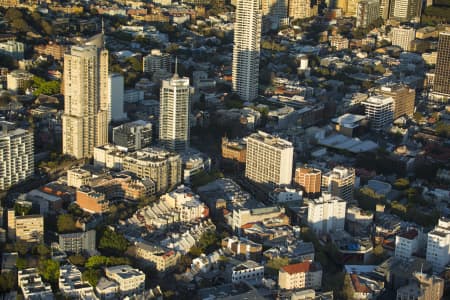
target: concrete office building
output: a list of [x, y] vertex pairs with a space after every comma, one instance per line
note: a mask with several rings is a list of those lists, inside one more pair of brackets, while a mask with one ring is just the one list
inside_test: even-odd
[[0, 122], [1, 129], [0, 134], [0, 190], [6, 190], [11, 186], [20, 182], [26, 179], [34, 173], [34, 154], [33, 133], [23, 129], [14, 129], [15, 124], [7, 122]]
[[190, 105], [192, 90], [189, 84], [189, 77], [180, 78], [176, 72], [173, 77], [167, 80], [163, 80], [162, 83], [160, 97], [159, 133], [160, 143], [167, 149], [173, 151], [183, 152], [189, 147], [190, 127], [189, 116], [190, 118]]
[[370, 125], [373, 130], [380, 131], [392, 124], [394, 117], [394, 100], [391, 96], [376, 95], [370, 97], [361, 104], [365, 106], [365, 114], [368, 118]]
[[309, 227], [317, 234], [328, 234], [332, 232], [336, 232], [343, 231], [345, 226], [346, 206], [347, 202], [341, 198], [327, 193], [323, 193], [322, 196], [316, 199], [309, 200], [308, 205], [307, 222]]
[[138, 121], [129, 122], [113, 128], [113, 143], [117, 146], [125, 148], [129, 152], [131, 152], [145, 148], [150, 146], [152, 139], [152, 123], [141, 120], [136, 120]]
[[108, 77], [104, 76], [108, 69], [107, 59], [104, 58], [105, 52], [107, 56], [107, 50], [100, 50], [94, 45], [84, 45], [82, 46], [72, 46], [70, 52], [64, 56], [64, 93], [65, 101], [64, 114], [62, 118], [63, 124], [63, 153], [74, 157], [78, 159], [92, 157], [93, 153], [94, 147], [106, 144], [108, 140], [108, 129], [107, 131], [109, 103], [107, 87]]
[[292, 179], [293, 157], [293, 146], [290, 142], [264, 132], [259, 131], [250, 135], [247, 139], [246, 167], [245, 172], [245, 176], [251, 180], [257, 183], [273, 185], [289, 185]]
[[440, 277], [420, 272], [415, 272], [411, 281], [408, 285], [401, 287], [397, 289], [397, 295], [396, 300], [409, 300], [413, 299], [420, 300], [426, 300], [443, 299], [444, 289], [444, 279]]
[[406, 116], [412, 118], [414, 113], [415, 103], [415, 97], [416, 93], [414, 89], [412, 89], [405, 85], [397, 84], [388, 84], [381, 87], [375, 91], [383, 96], [392, 97], [394, 101], [394, 117], [393, 115], [394, 120], [402, 116]]
[[435, 273], [442, 272], [450, 262], [450, 219], [444, 218], [440, 218], [435, 228], [428, 233], [426, 259], [432, 266]]
[[143, 72], [148, 73], [152, 73], [163, 70], [163, 71], [170, 72], [170, 69], [171, 57], [169, 53], [163, 53], [158, 49], [152, 49], [150, 54], [144, 57], [143, 58]]
[[311, 196], [313, 197], [319, 195], [321, 191], [321, 181], [322, 173], [320, 170], [306, 167], [300, 167], [295, 169], [294, 183], [300, 186], [303, 190], [306, 195], [304, 196]]
[[25, 91], [27, 85], [31, 82], [33, 78], [33, 74], [23, 70], [14, 70], [7, 74], [7, 89], [16, 92], [21, 91]]
[[309, 18], [318, 15], [318, 8], [317, 4], [315, 4], [310, 0], [290, 0], [289, 2], [288, 13], [289, 18], [293, 20], [300, 19]]
[[414, 229], [409, 230], [409, 231], [396, 235], [395, 240], [395, 257], [401, 259], [405, 261], [409, 261], [414, 254], [416, 254], [419, 249], [419, 238], [418, 231]]
[[24, 44], [20, 42], [11, 40], [8, 41], [0, 43], [0, 53], [6, 55], [10, 56], [17, 60], [20, 60], [24, 58]]
[[43, 242], [44, 228], [44, 221], [43, 216], [39, 215], [35, 215], [15, 216], [15, 211], [12, 209], [7, 211], [7, 219], [8, 235], [8, 239], [12, 241], [21, 241], [29, 243], [39, 243]]
[[391, 35], [392, 33], [392, 45], [401, 47], [404, 51], [411, 51], [412, 49], [412, 42], [415, 38], [415, 30], [414, 28], [402, 26], [403, 27], [398, 27], [392, 28]]
[[240, 97], [243, 101], [250, 101], [254, 99], [258, 96], [258, 86], [259, 70], [260, 48], [262, 18], [262, 14], [260, 1], [256, 0], [238, 0], [235, 14], [234, 35], [233, 60], [232, 67], [232, 85], [233, 89]]
[[124, 77], [120, 74], [115, 73], [108, 76], [108, 99], [109, 97], [108, 106], [109, 104], [108, 111], [108, 124], [112, 121], [115, 122], [124, 120], [128, 117], [124, 111]]
[[379, 18], [379, 14], [380, 6], [379, 1], [375, 0], [363, 0], [358, 2], [357, 6], [356, 21], [356, 25], [357, 27], [366, 28]]
[[280, 268], [278, 278], [278, 282], [280, 289], [284, 290], [303, 289], [317, 289], [321, 288], [322, 282], [322, 268], [319, 262], [304, 261], [299, 263], [287, 265]]
[[80, 253], [84, 251], [89, 252], [87, 253], [92, 253], [96, 251], [96, 230], [90, 230], [85, 232], [70, 233], [64, 234], [59, 234], [59, 247], [62, 251], [72, 253]]
[[108, 267], [104, 269], [107, 278], [115, 281], [119, 286], [119, 291], [122, 296], [130, 296], [140, 294], [144, 291], [145, 287], [145, 275], [143, 272], [128, 265], [117, 265], [119, 266]]
[[353, 201], [353, 193], [355, 182], [355, 170], [352, 168], [346, 168], [341, 166], [337, 166], [332, 170], [322, 175], [322, 190], [327, 191], [332, 194], [331, 195], [339, 197], [347, 201]]
[[435, 73], [432, 92], [431, 99], [436, 101], [440, 101], [446, 103], [450, 98], [450, 31], [449, 31], [439, 33], [439, 38], [437, 52], [437, 57], [435, 69]]

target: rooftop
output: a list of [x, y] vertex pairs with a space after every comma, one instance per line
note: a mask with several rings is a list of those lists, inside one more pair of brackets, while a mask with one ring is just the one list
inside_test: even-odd
[[288, 265], [281, 268], [282, 271], [291, 274], [301, 273], [318, 271], [322, 269], [321, 268], [320, 264], [308, 261], [307, 261], [299, 263]]

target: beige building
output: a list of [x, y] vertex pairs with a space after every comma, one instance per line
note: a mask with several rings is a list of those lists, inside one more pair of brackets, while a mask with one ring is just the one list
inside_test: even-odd
[[181, 255], [180, 253], [173, 250], [166, 250], [160, 247], [149, 244], [145, 242], [139, 242], [135, 244], [135, 252], [137, 257], [149, 262], [155, 266], [156, 270], [160, 272], [164, 272], [171, 268], [176, 266]]
[[70, 52], [64, 56], [64, 91], [65, 103], [64, 114], [62, 118], [63, 124], [63, 153], [70, 155], [78, 159], [92, 157], [94, 151], [94, 147], [106, 144], [108, 140], [108, 93], [107, 89], [108, 79], [108, 67], [107, 50], [101, 50], [95, 45], [85, 45], [81, 46], [72, 46]]
[[222, 156], [223, 158], [237, 161], [241, 163], [245, 163], [246, 159], [246, 144], [244, 141], [236, 140], [229, 140], [228, 138], [224, 137], [222, 139], [221, 151], [222, 149]]
[[288, 265], [283, 267], [279, 269], [278, 283], [280, 288], [285, 290], [300, 289], [317, 289], [321, 287], [322, 283], [322, 269], [321, 265], [317, 262], [306, 261], [300, 263]]
[[427, 300], [442, 299], [444, 291], [444, 280], [438, 276], [432, 275], [417, 272], [413, 274], [413, 280], [408, 285], [401, 287], [397, 290], [397, 300], [408, 300], [412, 299], [419, 300]]
[[301, 187], [307, 195], [313, 195], [321, 193], [321, 182], [322, 172], [317, 169], [305, 167], [300, 167], [295, 170], [294, 182]]
[[293, 148], [292, 143], [288, 141], [261, 131], [259, 131], [250, 135], [247, 139], [246, 167], [245, 172], [245, 176], [251, 180], [257, 183], [273, 185], [289, 185], [292, 179], [293, 157]]
[[337, 166], [332, 170], [322, 175], [322, 189], [331, 193], [331, 195], [339, 197], [347, 201], [351, 201], [353, 198], [353, 193], [355, 182], [355, 169], [351, 168], [346, 168], [341, 166]]
[[23, 241], [29, 243], [39, 243], [43, 242], [44, 226], [44, 220], [42, 215], [37, 215], [15, 216], [15, 210], [8, 210], [8, 218], [7, 222], [8, 226], [8, 238], [13, 241]]
[[153, 180], [156, 185], [156, 193], [161, 193], [177, 185], [181, 182], [181, 178], [182, 170], [181, 172], [182, 161], [179, 154], [156, 148], [148, 148], [132, 153], [131, 153], [124, 157], [123, 162], [123, 169], [131, 172], [142, 178], [147, 178]]
[[338, 8], [342, 10], [342, 14], [345, 16], [350, 17], [355, 17], [357, 13], [357, 7], [358, 1], [356, 0], [337, 0], [336, 4], [336, 8]]
[[127, 295], [130, 296], [135, 294], [139, 294], [143, 292], [145, 288], [145, 274], [141, 271], [139, 269], [135, 269], [128, 265], [117, 265], [119, 266], [108, 267], [104, 269], [106, 277], [114, 281], [119, 284], [119, 290], [121, 295], [123, 296]]
[[414, 113], [415, 103], [415, 94], [416, 96], [415, 90], [403, 85], [397, 84], [392, 85], [386, 85], [379, 88], [376, 92], [385, 96], [394, 98], [394, 120], [404, 115], [412, 118]]
[[21, 90], [24, 91], [31, 82], [33, 78], [33, 74], [23, 70], [15, 70], [10, 72], [7, 76], [7, 86], [8, 90], [14, 91], [16, 92]]
[[34, 154], [33, 133], [23, 129], [12, 129], [14, 125], [13, 123], [5, 122], [0, 122], [0, 147], [0, 190], [4, 190], [8, 188], [12, 185], [16, 184], [26, 179], [34, 173]]
[[392, 35], [391, 42], [392, 40], [392, 45], [401, 47], [404, 51], [411, 51], [412, 49], [412, 41], [414, 41], [416, 33], [414, 28], [402, 26], [403, 27], [400, 27], [392, 28], [392, 32], [391, 30]]
[[288, 13], [289, 18], [293, 20], [309, 18], [317, 15], [318, 13], [318, 8], [317, 4], [313, 4], [311, 0], [290, 0], [289, 2]]
[[243, 226], [250, 223], [264, 222], [264, 221], [272, 219], [277, 219], [277, 223], [272, 224], [273, 226], [278, 225], [289, 225], [289, 218], [285, 214], [284, 208], [280, 207], [273, 206], [271, 207], [267, 207], [251, 209], [243, 208], [235, 209], [233, 212], [232, 228], [238, 230]]

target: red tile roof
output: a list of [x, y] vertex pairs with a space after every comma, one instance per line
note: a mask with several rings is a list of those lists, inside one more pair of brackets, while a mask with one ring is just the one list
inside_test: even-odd
[[370, 291], [370, 290], [365, 284], [361, 284], [357, 275], [355, 274], [351, 274], [351, 279], [355, 292], [360, 293], [369, 293]]
[[312, 272], [317, 270], [318, 269], [316, 265], [317, 264], [311, 263], [313, 262], [305, 261], [307, 262], [303, 262], [295, 264], [287, 265], [281, 268], [284, 271], [290, 274], [303, 273], [308, 272]]

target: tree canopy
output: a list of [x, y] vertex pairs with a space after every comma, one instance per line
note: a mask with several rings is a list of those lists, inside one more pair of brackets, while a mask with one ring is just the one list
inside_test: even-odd
[[108, 253], [119, 255], [123, 255], [123, 253], [127, 250], [128, 246], [128, 241], [120, 234], [108, 228], [103, 231], [103, 232], [100, 239], [98, 248]]

